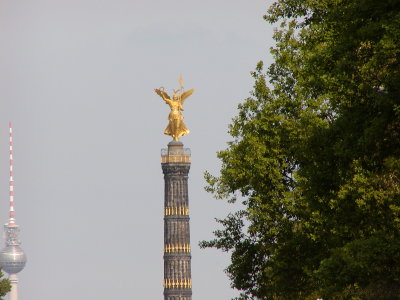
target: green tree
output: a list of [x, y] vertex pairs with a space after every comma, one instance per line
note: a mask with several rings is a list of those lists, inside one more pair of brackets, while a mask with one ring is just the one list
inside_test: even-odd
[[223, 164], [217, 177], [206, 172], [207, 190], [219, 198], [234, 202], [238, 199], [243, 202], [245, 209], [231, 213], [224, 219], [218, 220], [222, 227], [214, 232], [215, 240], [201, 242], [202, 247], [215, 247], [231, 253], [231, 263], [226, 270], [233, 287], [241, 291], [240, 299], [354, 299], [400, 299], [400, 0], [279, 0], [270, 7], [264, 19], [279, 26], [275, 33], [276, 46], [272, 50], [274, 61], [265, 72], [261, 61], [253, 74], [255, 82], [251, 96], [239, 106], [239, 111], [229, 128], [232, 138], [227, 149], [217, 153]]
[[[0, 270], [0, 297], [2, 297], [6, 295], [11, 289], [11, 285], [9, 280], [4, 278], [3, 277], [3, 273], [1, 269]], [[0, 300], [3, 300], [3, 298], [0, 298]]]

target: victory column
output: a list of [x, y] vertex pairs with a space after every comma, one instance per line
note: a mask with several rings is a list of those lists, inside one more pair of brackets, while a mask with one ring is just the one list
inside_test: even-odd
[[161, 156], [161, 164], [164, 175], [165, 187], [164, 192], [164, 300], [192, 300], [191, 259], [190, 237], [189, 218], [188, 175], [190, 167], [190, 149], [184, 148], [183, 143], [179, 141], [180, 137], [189, 133], [189, 130], [184, 123], [182, 114], [184, 102], [195, 90], [184, 91], [182, 84], [182, 77], [180, 77], [180, 89], [174, 91], [172, 98], [166, 93], [163, 87], [154, 90], [169, 106], [171, 110], [168, 117], [169, 123], [163, 134], [172, 136], [173, 140], [168, 144], [168, 148], [162, 149]]

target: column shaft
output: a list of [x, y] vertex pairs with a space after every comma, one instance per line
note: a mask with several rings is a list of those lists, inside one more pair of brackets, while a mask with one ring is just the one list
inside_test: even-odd
[[174, 147], [175, 152], [173, 154], [169, 143], [168, 153], [162, 159], [162, 168], [164, 175], [165, 186], [164, 199], [164, 300], [192, 300], [191, 260], [189, 213], [188, 180], [188, 175], [190, 167], [190, 155], [184, 155], [181, 143]]

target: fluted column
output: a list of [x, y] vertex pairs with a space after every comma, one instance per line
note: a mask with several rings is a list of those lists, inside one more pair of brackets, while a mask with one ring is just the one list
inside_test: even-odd
[[182, 143], [177, 141], [173, 141], [168, 144], [168, 149], [164, 149], [161, 156], [162, 160], [162, 168], [164, 175], [165, 186], [164, 205], [164, 300], [192, 300], [191, 259], [190, 234], [189, 219], [188, 175], [190, 167], [190, 156], [189, 149], [184, 149]]

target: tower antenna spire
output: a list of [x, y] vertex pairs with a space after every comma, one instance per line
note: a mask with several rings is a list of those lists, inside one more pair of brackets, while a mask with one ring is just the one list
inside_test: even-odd
[[9, 206], [10, 204], [9, 211], [9, 220], [8, 224], [10, 225], [14, 225], [15, 224], [14, 205], [14, 190], [13, 169], [13, 141], [12, 128], [12, 124], [13, 123], [9, 122]]

